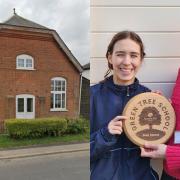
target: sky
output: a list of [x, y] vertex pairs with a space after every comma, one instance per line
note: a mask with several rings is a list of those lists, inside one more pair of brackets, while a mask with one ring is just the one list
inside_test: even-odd
[[82, 65], [89, 63], [89, 51], [90, 47], [89, 38], [89, 19], [90, 15], [89, 8], [89, 0], [0, 0], [0, 21], [1, 23], [5, 21], [10, 18], [13, 14], [13, 8], [15, 8], [18, 15], [42, 25], [52, 29], [56, 30], [59, 35], [71, 51], [72, 53], [80, 63]]

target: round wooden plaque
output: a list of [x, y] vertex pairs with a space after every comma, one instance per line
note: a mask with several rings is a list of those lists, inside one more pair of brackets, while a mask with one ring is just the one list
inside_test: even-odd
[[132, 98], [126, 105], [123, 112], [123, 115], [128, 117], [128, 119], [123, 121], [123, 127], [126, 134], [131, 141], [136, 144], [140, 146], [144, 145], [145, 142], [147, 142], [155, 144], [164, 143], [170, 138], [174, 131], [175, 127], [175, 113], [173, 108], [168, 100], [163, 96], [156, 93], [148, 92], [146, 93], [142, 93]]

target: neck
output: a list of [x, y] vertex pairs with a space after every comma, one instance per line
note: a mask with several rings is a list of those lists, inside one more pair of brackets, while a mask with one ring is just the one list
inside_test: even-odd
[[113, 80], [114, 84], [123, 86], [127, 86], [133, 84], [135, 80], [135, 76], [133, 79], [129, 80], [116, 80], [118, 79], [114, 77], [116, 76], [113, 76]]

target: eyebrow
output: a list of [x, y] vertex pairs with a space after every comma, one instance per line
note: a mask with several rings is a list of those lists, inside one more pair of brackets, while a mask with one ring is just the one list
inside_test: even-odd
[[[116, 51], [115, 54], [122, 53], [126, 53], [126, 51]], [[139, 55], [141, 54], [137, 52], [130, 52], [130, 54], [134, 54]]]

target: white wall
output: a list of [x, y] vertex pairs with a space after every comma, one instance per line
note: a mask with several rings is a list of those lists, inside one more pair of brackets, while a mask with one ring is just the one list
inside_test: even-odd
[[170, 97], [180, 64], [180, 1], [178, 0], [172, 2], [171, 0], [147, 1], [137, 0], [91, 0], [91, 70], [90, 77], [92, 85], [102, 80], [106, 70], [107, 70], [107, 62], [105, 58], [106, 49], [110, 40], [115, 33], [122, 30], [132, 30], [138, 33], [141, 37], [145, 45], [146, 57], [143, 65], [140, 71], [137, 75], [140, 81], [152, 89], [159, 89], [163, 91], [165, 96]]
[[[107, 46], [112, 37], [116, 32], [124, 30], [132, 30], [138, 33], [141, 37], [145, 45], [145, 51], [147, 55], [142, 66], [140, 71], [137, 76], [142, 83], [154, 90], [162, 90], [166, 97], [170, 97], [171, 95], [174, 84], [180, 65], [180, 0], [160, 0], [156, 1], [152, 0], [147, 1], [141, 0], [91, 0], [91, 22], [90, 26], [91, 30], [91, 47], [90, 62], [91, 66], [90, 71], [90, 75], [91, 85], [97, 83], [102, 80], [107, 68], [107, 61], [105, 57]], [[153, 166], [160, 169], [162, 168], [162, 162], [154, 161]]]

